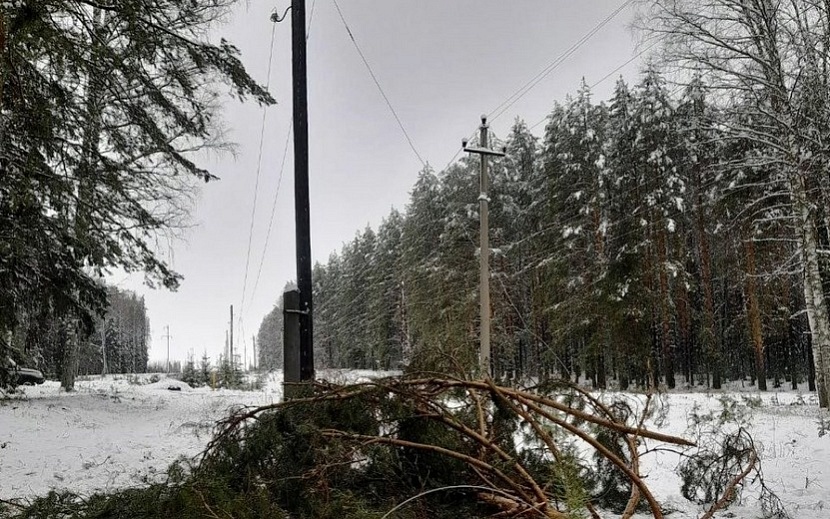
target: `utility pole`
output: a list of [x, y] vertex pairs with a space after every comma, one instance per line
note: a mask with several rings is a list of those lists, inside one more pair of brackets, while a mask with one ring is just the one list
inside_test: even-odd
[[[299, 293], [299, 306], [297, 310], [299, 318], [299, 342], [300, 382], [312, 381], [314, 377], [313, 342], [313, 315], [312, 294], [309, 183], [308, 134], [307, 70], [306, 50], [307, 46], [305, 0], [292, 0], [290, 8], [292, 12], [292, 61], [293, 95], [294, 167], [294, 179], [297, 285]], [[288, 10], [280, 17], [276, 11], [271, 16], [272, 22], [278, 23], [284, 20]]]
[[[295, 201], [297, 283], [299, 292], [300, 382], [312, 381], [314, 377], [311, 259], [309, 184], [307, 75], [307, 48], [305, 0], [292, 0], [292, 65], [293, 87], [293, 108], [295, 187], [294, 195]], [[279, 21], [278, 17], [271, 16], [273, 21]]]
[[103, 317], [101, 323], [102, 330], [101, 331], [101, 337], [102, 359], [103, 364], [102, 371], [102, 375], [106, 375], [108, 370], [107, 366], [106, 347], [106, 337], [107, 321], [106, 317]]
[[230, 312], [229, 335], [229, 354], [231, 366], [234, 366], [233, 340], [233, 306], [231, 303], [230, 308]]
[[469, 147], [466, 139], [461, 142], [465, 152], [480, 155], [480, 193], [479, 197], [480, 209], [480, 340], [479, 366], [482, 376], [491, 378], [490, 323], [491, 313], [489, 283], [490, 279], [489, 264], [490, 251], [489, 240], [489, 214], [488, 210], [489, 198], [489, 180], [487, 166], [488, 156], [505, 156], [505, 150], [496, 151], [489, 148], [489, 128], [486, 115], [482, 115], [479, 140], [479, 147]]
[[253, 369], [256, 370], [258, 366], [258, 361], [256, 345], [256, 336], [252, 334], [252, 353], [253, 359], [252, 363], [253, 365]]
[[169, 375], [170, 371], [170, 338], [171, 338], [170, 334], [169, 325], [166, 325], [166, 333], [164, 337], [166, 338], [167, 342], [167, 372]]

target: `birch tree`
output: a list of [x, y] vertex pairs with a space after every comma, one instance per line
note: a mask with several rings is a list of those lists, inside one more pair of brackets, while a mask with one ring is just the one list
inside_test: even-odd
[[666, 61], [674, 65], [681, 81], [691, 71], [697, 71], [720, 94], [717, 100], [723, 110], [743, 117], [731, 116], [721, 129], [727, 139], [753, 141], [764, 151], [757, 161], [780, 173], [780, 182], [788, 200], [787, 214], [798, 243], [804, 297], [810, 327], [820, 407], [830, 407], [830, 316], [822, 283], [820, 233], [827, 233], [822, 186], [827, 183], [827, 166], [830, 161], [828, 118], [830, 75], [830, 3], [815, 0], [643, 0], [646, 7], [644, 29], [665, 40]]

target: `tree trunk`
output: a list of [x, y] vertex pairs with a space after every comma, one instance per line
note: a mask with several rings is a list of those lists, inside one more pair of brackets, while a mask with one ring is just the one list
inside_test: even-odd
[[757, 274], [755, 243], [751, 236], [745, 240], [745, 249], [747, 265], [746, 279], [747, 305], [747, 318], [754, 352], [755, 368], [755, 378], [757, 379], [758, 389], [763, 391], [767, 390], [765, 362], [765, 347], [763, 337], [759, 303], [758, 299], [756, 278]]
[[61, 365], [60, 376], [61, 388], [65, 391], [70, 392], [74, 390], [74, 385], [79, 365], [80, 335], [77, 319], [73, 317], [61, 317], [61, 324], [60, 339], [61, 343]]
[[820, 407], [825, 408], [830, 407], [830, 346], [830, 317], [824, 295], [819, 267], [816, 228], [807, 198], [804, 174], [798, 170], [790, 181], [796, 214], [803, 261], [803, 285], [807, 314], [811, 332], [813, 357], [815, 367], [816, 389], [818, 394]]
[[719, 337], [715, 327], [714, 293], [712, 273], [710, 244], [704, 214], [704, 202], [702, 173], [699, 168], [696, 176], [697, 186], [697, 220], [696, 224], [700, 270], [703, 299], [703, 307], [701, 327], [701, 341], [702, 349], [705, 353], [712, 376], [712, 388], [721, 389], [720, 369], [721, 353]]
[[663, 373], [666, 385], [671, 390], [675, 387], [670, 314], [670, 301], [669, 282], [667, 268], [667, 248], [666, 231], [662, 224], [657, 233], [658, 260], [660, 311], [660, 338]]

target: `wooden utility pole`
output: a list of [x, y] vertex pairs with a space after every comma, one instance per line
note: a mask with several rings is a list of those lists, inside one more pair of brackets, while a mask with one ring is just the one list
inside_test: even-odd
[[489, 180], [487, 166], [488, 156], [505, 156], [504, 149], [500, 152], [489, 148], [489, 128], [486, 115], [482, 115], [479, 140], [479, 147], [468, 147], [467, 140], [461, 141], [465, 152], [477, 154], [480, 156], [480, 193], [479, 197], [480, 209], [480, 340], [479, 366], [482, 376], [491, 378], [490, 321], [491, 315], [489, 283], [490, 279], [489, 264], [490, 249], [489, 242]]
[[106, 317], [103, 317], [101, 323], [101, 337], [102, 359], [103, 364], [102, 369], [102, 375], [106, 375], [108, 370], [107, 364], [106, 347], [106, 337], [107, 321]]
[[235, 366], [234, 362], [233, 343], [233, 306], [231, 303], [230, 308], [230, 312], [229, 335], [229, 355], [231, 366]]
[[309, 183], [307, 79], [305, 0], [292, 0], [292, 40], [293, 108], [295, 177], [296, 260], [297, 264], [297, 282], [299, 293], [300, 360], [300, 381], [310, 381], [314, 379], [312, 297], [310, 220]]
[[166, 325], [165, 330], [166, 328], [166, 333], [164, 337], [166, 338], [167, 342], [167, 372], [169, 375], [170, 371], [170, 337], [169, 325]]

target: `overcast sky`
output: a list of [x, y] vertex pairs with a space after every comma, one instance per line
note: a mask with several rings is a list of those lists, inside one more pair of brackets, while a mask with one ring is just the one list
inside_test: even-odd
[[[480, 114], [491, 112], [623, 4], [626, 0], [338, 0], [348, 24], [423, 159], [440, 172], [479, 123]], [[270, 89], [279, 104], [266, 110], [266, 123], [247, 278], [246, 265], [257, 174], [262, 108], [227, 100], [224, 116], [229, 138], [238, 145], [236, 156], [221, 157], [205, 163], [222, 180], [204, 186], [186, 237], [162, 253], [185, 278], [177, 293], [147, 289], [134, 279], [116, 281], [145, 295], [152, 327], [150, 358], [166, 359], [165, 326], [170, 325], [171, 358], [182, 360], [191, 349], [199, 357], [205, 350], [214, 359], [223, 350], [230, 305], [234, 304], [236, 350], [251, 353], [251, 340], [265, 314], [275, 305], [286, 282], [295, 278], [293, 203], [293, 156], [290, 144], [281, 183], [279, 173], [291, 117], [290, 19], [276, 25]], [[310, 187], [313, 260], [321, 262], [367, 225], [377, 226], [393, 207], [403, 210], [422, 164], [408, 144], [352, 44], [331, 0], [307, 0], [307, 17], [312, 19], [308, 46], [309, 90]], [[542, 121], [553, 105], [576, 91], [583, 76], [592, 85], [637, 54], [637, 37], [629, 28], [635, 12], [630, 5], [491, 125], [496, 135], [505, 138], [516, 116], [532, 125]], [[290, 0], [240, 2], [232, 17], [213, 31], [238, 46], [250, 74], [266, 84], [273, 23], [268, 19], [274, 7], [282, 12]], [[633, 82], [642, 63], [638, 59], [595, 88], [595, 100], [606, 100], [618, 75]], [[263, 252], [277, 186], [280, 185], [267, 253]], [[543, 123], [534, 130], [541, 136]]]

